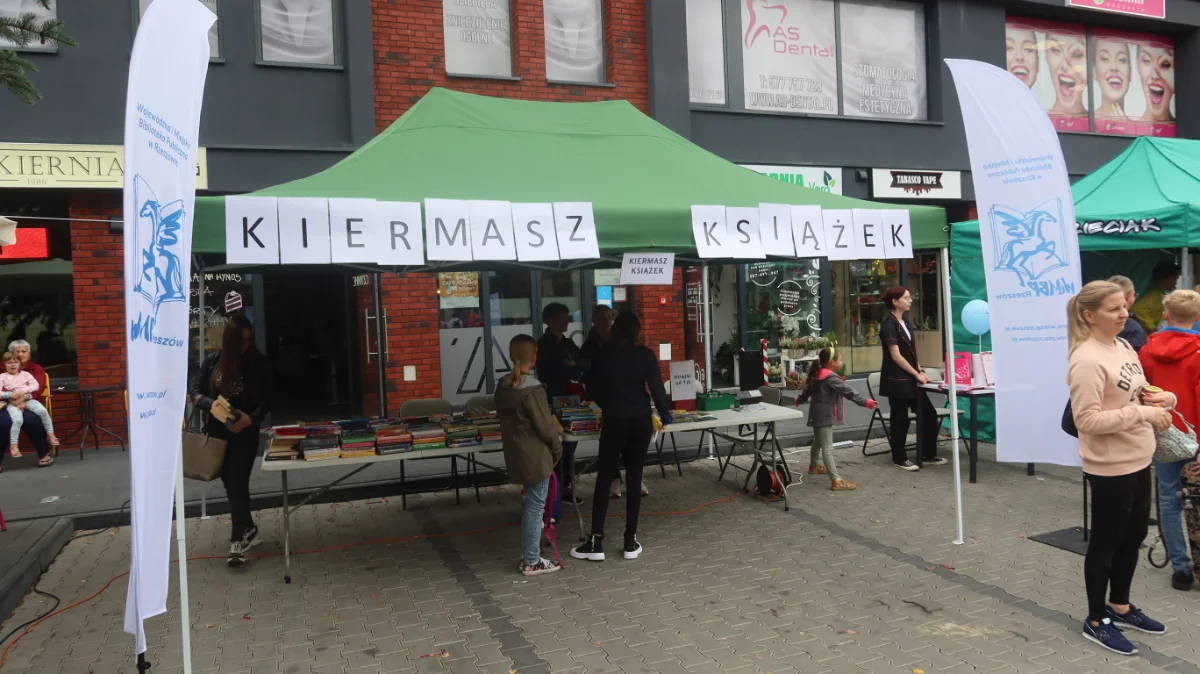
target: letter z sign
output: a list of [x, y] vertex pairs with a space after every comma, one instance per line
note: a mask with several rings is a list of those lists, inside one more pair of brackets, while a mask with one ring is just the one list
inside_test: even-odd
[[273, 197], [229, 196], [225, 198], [226, 222], [226, 256], [228, 264], [280, 264], [280, 259], [277, 198]]

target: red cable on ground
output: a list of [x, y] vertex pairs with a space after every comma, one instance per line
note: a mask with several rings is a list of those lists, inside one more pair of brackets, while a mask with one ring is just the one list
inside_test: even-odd
[[[291, 551], [291, 555], [305, 555], [344, 549], [360, 546], [429, 539], [448, 538], [479, 535], [514, 526], [519, 526], [520, 522], [509, 522], [467, 532], [453, 532], [437, 534], [421, 534], [368, 540], [307, 550]], [[4, 666], [10, 649], [40, 624], [67, 611], [94, 600], [107, 590], [117, 580], [129, 575], [128, 571], [112, 578], [97, 592], [68, 606], [64, 607], [42, 617], [28, 627], [0, 652], [0, 670]], [[706, 502], [696, 507], [683, 511], [644, 512], [642, 516], [678, 516], [692, 514], [714, 505], [729, 501], [746, 492], [738, 491], [731, 496]], [[283, 551], [247, 555], [248, 559], [283, 557]], [[203, 556], [188, 557], [186, 561], [211, 560], [216, 559], [225, 560], [227, 556], [207, 555]], [[609, 513], [608, 518], [624, 516], [624, 513]], [[579, 519], [574, 515], [567, 515], [562, 520]], [[174, 565], [179, 560], [170, 560]]]

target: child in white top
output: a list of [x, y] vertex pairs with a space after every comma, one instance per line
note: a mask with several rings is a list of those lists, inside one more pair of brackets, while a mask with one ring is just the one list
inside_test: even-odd
[[22, 370], [19, 357], [14, 352], [5, 352], [3, 356], [5, 371], [0, 374], [0, 406], [6, 406], [12, 422], [9, 449], [11, 456], [18, 458], [22, 456], [18, 446], [19, 436], [23, 423], [23, 411], [27, 409], [37, 415], [41, 420], [51, 443], [58, 444], [54, 433], [52, 420], [46, 408], [39, 402], [31, 398], [32, 394], [37, 391], [38, 385], [32, 374]]

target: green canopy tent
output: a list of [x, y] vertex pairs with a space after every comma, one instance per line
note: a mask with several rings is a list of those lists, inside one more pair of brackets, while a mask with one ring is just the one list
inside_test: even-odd
[[[431, 198], [497, 200], [516, 202], [592, 202], [601, 255], [611, 258], [624, 252], [654, 250], [695, 257], [691, 223], [691, 205], [757, 206], [762, 203], [822, 206], [827, 209], [894, 208], [909, 210], [915, 248], [944, 248], [948, 243], [944, 210], [938, 207], [885, 205], [787, 184], [735, 165], [695, 145], [643, 114], [627, 101], [587, 103], [532, 102], [489, 97], [433, 88], [411, 109], [370, 142], [329, 169], [299, 180], [253, 192], [251, 196], [354, 198], [415, 202]], [[224, 197], [199, 197], [194, 220], [193, 252], [222, 254], [225, 249]]]
[[[1084, 282], [1120, 274], [1131, 278], [1140, 290], [1150, 285], [1152, 268], [1164, 260], [1174, 259], [1176, 250], [1200, 245], [1200, 141], [1177, 139], [1139, 137], [1119, 156], [1071, 186], [1074, 197]], [[975, 352], [981, 347], [979, 338], [967, 332], [960, 321], [962, 307], [973, 299], [986, 299], [986, 285], [978, 220], [952, 224], [950, 237], [951, 287], [956, 349]], [[979, 403], [980, 438], [994, 441], [994, 408], [990, 400]], [[991, 348], [990, 333], [982, 338], [983, 351]]]

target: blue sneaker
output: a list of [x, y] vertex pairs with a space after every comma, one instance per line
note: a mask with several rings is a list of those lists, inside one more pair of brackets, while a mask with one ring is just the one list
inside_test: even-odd
[[1131, 605], [1129, 612], [1123, 615], [1116, 612], [1111, 606], [1107, 606], [1107, 615], [1117, 627], [1131, 629], [1150, 634], [1162, 635], [1167, 632], [1166, 625], [1150, 618], [1135, 606]]
[[1083, 626], [1083, 636], [1088, 639], [1117, 654], [1131, 656], [1138, 653], [1137, 648], [1116, 628], [1111, 620], [1106, 618], [1098, 626], [1093, 626], [1090, 619], [1085, 620]]

